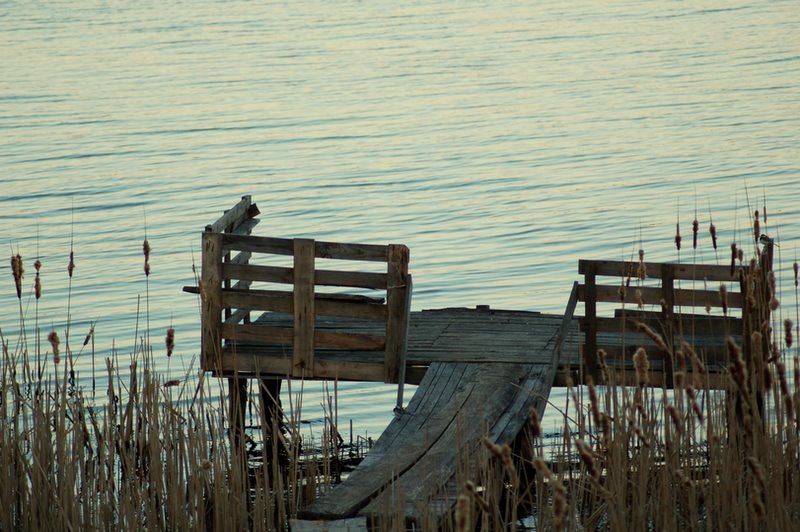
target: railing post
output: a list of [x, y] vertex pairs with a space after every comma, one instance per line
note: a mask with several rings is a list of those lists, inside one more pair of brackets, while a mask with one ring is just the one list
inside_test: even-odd
[[595, 382], [599, 382], [599, 372], [597, 358], [597, 309], [596, 264], [591, 261], [580, 261], [584, 271], [585, 299], [584, 303], [585, 309], [585, 316], [584, 320], [585, 328], [585, 339], [583, 357], [585, 371], [584, 380], [586, 375], [591, 375]]
[[315, 242], [311, 239], [294, 239], [294, 275], [293, 314], [294, 318], [293, 333], [293, 377], [314, 377], [314, 338], [315, 322], [314, 295]]
[[409, 249], [403, 244], [392, 244], [388, 246], [387, 269], [387, 304], [386, 341], [384, 361], [384, 382], [389, 383], [399, 382], [400, 365], [405, 342], [406, 331], [408, 324], [408, 300], [410, 296], [408, 278]]
[[202, 322], [203, 326], [201, 341], [201, 367], [207, 371], [217, 370], [221, 363], [222, 291], [221, 280], [223, 234], [206, 231], [202, 236], [202, 266], [200, 286]]

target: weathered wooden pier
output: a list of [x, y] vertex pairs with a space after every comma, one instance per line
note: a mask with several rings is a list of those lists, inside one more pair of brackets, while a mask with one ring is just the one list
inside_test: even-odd
[[[361, 464], [342, 482], [304, 510], [303, 519], [331, 521], [349, 519], [348, 526], [388, 513], [428, 527], [453, 509], [458, 493], [459, 456], [470, 456], [485, 438], [498, 445], [516, 443], [524, 434], [532, 408], [542, 415], [552, 386], [602, 380], [601, 363], [615, 370], [622, 384], [633, 371], [631, 356], [638, 346], [647, 345], [650, 353], [650, 384], [670, 386], [675, 368], [674, 349], [661, 350], [638, 324], [647, 323], [673, 346], [687, 340], [700, 352], [711, 375], [724, 371], [726, 360], [718, 340], [727, 334], [742, 335], [744, 325], [733, 309], [744, 305], [744, 296], [733, 288], [741, 279], [741, 267], [581, 260], [579, 267], [584, 283], [574, 283], [562, 315], [478, 307], [411, 311], [412, 284], [408, 247], [398, 244], [381, 246], [251, 236], [259, 211], [247, 196], [203, 233], [202, 279], [198, 288], [202, 301], [202, 366], [206, 370], [231, 379], [232, 420], [241, 419], [246, 378], [259, 378], [275, 394], [275, 382], [282, 378], [358, 380], [398, 383], [398, 405], [394, 418]], [[651, 286], [630, 286], [639, 268], [645, 268]], [[405, 382], [420, 385], [404, 409], [402, 394]], [[727, 283], [730, 291], [723, 300], [715, 283]], [[572, 317], [579, 302], [584, 303], [584, 318]], [[264, 258], [284, 258], [283, 265], [265, 264]], [[597, 305], [616, 307], [607, 318]], [[638, 309], [648, 305], [659, 306], [658, 313]], [[725, 309], [722, 313], [707, 312], [710, 307]], [[280, 285], [292, 285], [290, 290], [274, 289]]]

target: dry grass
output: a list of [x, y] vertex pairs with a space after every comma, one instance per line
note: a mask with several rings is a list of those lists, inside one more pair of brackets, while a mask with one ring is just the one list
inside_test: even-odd
[[[758, 327], [744, 346], [729, 340], [730, 377], [726, 390], [710, 390], [702, 361], [688, 344], [675, 351], [675, 390], [617, 386], [615, 373], [603, 367], [608, 385], [570, 388], [560, 443], [554, 448], [543, 437], [538, 417], [532, 414], [527, 438], [511, 448], [487, 442], [472, 455], [462, 457], [455, 510], [439, 527], [455, 530], [503, 530], [532, 527], [538, 530], [789, 530], [800, 518], [800, 495], [797, 406], [800, 399], [800, 364], [787, 356], [792, 343], [793, 322], [786, 320], [773, 327]], [[0, 530], [163, 530], [282, 530], [335, 474], [328, 459], [338, 453], [333, 403], [326, 405], [328, 422], [321, 466], [300, 467], [299, 404], [287, 407], [289, 435], [269, 439], [269, 460], [259, 468], [246, 463], [246, 453], [233, 452], [227, 398], [200, 377], [164, 382], [152, 369], [149, 348], [131, 354], [124, 369], [110, 359], [105, 360], [106, 390], [91, 401], [75, 383], [72, 352], [52, 330], [49, 344], [30, 338], [23, 325], [20, 342], [3, 338], [0, 402]], [[13, 256], [14, 290], [22, 298], [23, 258]], [[649, 364], [644, 348], [634, 358], [643, 376]], [[279, 433], [277, 419], [262, 419], [264, 433]], [[403, 529], [390, 508], [382, 526]], [[774, 306], [774, 290], [755, 293], [769, 307]], [[27, 345], [50, 345], [47, 353], [30, 353]], [[174, 335], [165, 338], [168, 351], [174, 349]], [[42, 296], [38, 275], [34, 287], [37, 299]], [[762, 349], [763, 334], [774, 347]], [[75, 266], [70, 257], [70, 280]]]

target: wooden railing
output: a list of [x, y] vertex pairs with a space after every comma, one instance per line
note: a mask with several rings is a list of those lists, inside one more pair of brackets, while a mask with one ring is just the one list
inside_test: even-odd
[[[320, 349], [359, 351], [384, 351], [382, 381], [395, 383], [402, 379], [411, 297], [411, 277], [408, 272], [409, 250], [402, 244], [378, 245], [325, 242], [302, 238], [291, 239], [251, 236], [240, 232], [217, 232], [222, 225], [213, 224], [203, 233], [202, 270], [200, 289], [202, 304], [202, 365], [205, 370], [223, 373], [237, 371], [236, 357], [246, 352], [269, 356], [257, 346], [291, 346], [290, 374], [295, 377], [314, 378], [319, 376], [315, 370], [315, 350]], [[382, 322], [384, 334], [317, 330], [315, 325], [319, 315]], [[349, 271], [315, 268], [316, 259], [386, 262], [384, 272]], [[270, 312], [292, 316], [291, 326], [250, 322], [252, 311]], [[292, 256], [292, 267], [254, 264], [250, 259], [271, 255]], [[323, 286], [378, 291], [382, 297], [350, 293], [322, 293], [316, 289]], [[348, 365], [343, 361], [335, 370], [340, 379], [364, 379], [363, 371], [348, 376]], [[253, 283], [292, 284], [291, 291], [254, 289]], [[254, 367], [240, 368], [252, 372]], [[331, 372], [328, 366], [325, 377]]]
[[[620, 261], [579, 260], [579, 271], [584, 277], [584, 282], [578, 286], [578, 299], [584, 303], [585, 314], [580, 323], [584, 339], [582, 349], [585, 374], [600, 382], [601, 377], [598, 365], [598, 350], [603, 349], [610, 361], [630, 360], [634, 349], [646, 342], [652, 346], [653, 341], [637, 324], [645, 324], [665, 340], [667, 351], [651, 347], [647, 351], [660, 359], [662, 372], [667, 384], [671, 383], [674, 355], [684, 341], [708, 358], [711, 368], [724, 364], [724, 345], [726, 336], [742, 336], [741, 309], [747, 304], [740, 288], [745, 268], [702, 264], [645, 263]], [[599, 316], [598, 304], [614, 305], [612, 316]], [[640, 272], [645, 272], [646, 279], [660, 279], [660, 286], [647, 286], [640, 282]], [[653, 305], [658, 309], [654, 311], [643, 310]], [[723, 309], [712, 314], [710, 308]]]

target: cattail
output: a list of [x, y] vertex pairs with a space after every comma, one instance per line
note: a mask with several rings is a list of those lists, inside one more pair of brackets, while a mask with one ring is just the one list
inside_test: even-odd
[[787, 348], [791, 348], [793, 344], [793, 340], [792, 333], [793, 323], [791, 319], [787, 319], [784, 321], [785, 335], [785, 344]]
[[84, 348], [89, 342], [94, 334], [94, 327], [93, 324], [85, 337], [83, 344]]
[[769, 307], [772, 312], [774, 312], [778, 309], [780, 305], [780, 301], [773, 295], [770, 299], [769, 303]]
[[178, 379], [173, 379], [165, 382], [163, 385], [164, 389], [165, 388], [177, 386], [182, 382]]
[[618, 295], [621, 303], [625, 303], [626, 289], [624, 279], [620, 286], [618, 290]]
[[69, 257], [68, 272], [69, 277], [72, 278], [75, 267], [74, 256], [74, 252], [70, 251]]
[[17, 254], [11, 256], [11, 269], [15, 284], [16, 292], [18, 299], [21, 299], [22, 291], [22, 279], [24, 272], [23, 264], [21, 255]]
[[144, 265], [144, 271], [146, 276], [149, 276], [150, 272], [150, 266], [149, 261], [151, 249], [149, 242], [146, 238], [143, 243]]
[[470, 504], [470, 500], [468, 496], [464, 494], [460, 494], [457, 499], [455, 514], [456, 530], [460, 532], [466, 532], [471, 529], [470, 517], [471, 511]]
[[60, 339], [55, 331], [51, 331], [48, 335], [48, 340], [51, 345], [53, 351], [53, 355], [54, 363], [57, 364], [60, 362], [59, 349]]
[[643, 309], [644, 305], [643, 297], [641, 291], [638, 287], [636, 290], [635, 288], [635, 298], [637, 305], [638, 309]]
[[483, 512], [490, 512], [490, 506], [479, 492], [477, 486], [469, 479], [465, 484], [465, 489], [470, 496], [477, 504]]
[[172, 354], [174, 349], [175, 331], [174, 328], [168, 328], [166, 332], [165, 344], [166, 344], [167, 355], [169, 358]]
[[719, 289], [720, 299], [724, 315], [727, 316], [728, 308], [728, 297], [727, 286], [723, 283], [721, 283]]
[[675, 241], [676, 247], [679, 252], [681, 249], [681, 243], [682, 239], [680, 233], [680, 227], [678, 222], [676, 225], [676, 233], [674, 241]]
[[676, 431], [679, 435], [682, 434], [683, 430], [680, 416], [676, 408], [671, 403], [666, 406], [667, 413], [668, 413]]
[[643, 249], [639, 249], [638, 253], [639, 257], [639, 263], [638, 267], [637, 274], [640, 280], [646, 279], [647, 275], [646, 268], [644, 260], [645, 253]]
[[731, 375], [736, 383], [742, 391], [747, 391], [747, 386], [746, 367], [740, 347], [736, 344], [734, 340], [729, 336], [726, 341], [728, 351], [731, 361]]
[[645, 350], [643, 347], [639, 347], [634, 354], [633, 359], [639, 386], [645, 386], [648, 381], [649, 361]]
[[645, 333], [648, 337], [652, 339], [661, 350], [666, 352], [670, 351], [663, 337], [650, 327], [646, 324], [642, 322], [636, 321], [635, 324], [638, 330]]
[[795, 287], [798, 288], [798, 274], [799, 268], [798, 263], [796, 260], [793, 264], [794, 275], [794, 279]]
[[541, 422], [539, 414], [537, 408], [531, 407], [529, 411], [529, 422], [531, 434], [532, 438], [537, 438], [542, 435]]
[[712, 239], [712, 243], [714, 250], [717, 250], [717, 235], [716, 226], [715, 226], [712, 221], [709, 228]]
[[41, 283], [40, 270], [42, 265], [41, 261], [37, 259], [34, 264], [35, 269], [36, 273], [34, 284], [35, 296], [37, 300], [41, 298], [42, 292], [42, 287]]
[[697, 219], [696, 216], [693, 222], [693, 249], [697, 249], [698, 236], [699, 224]]
[[590, 407], [592, 414], [593, 419], [596, 427], [601, 427], [601, 415], [599, 407], [599, 403], [595, 387], [590, 376], [587, 384], [590, 401]]
[[738, 248], [737, 251], [737, 258], [740, 263], [744, 260], [744, 252], [742, 248]]
[[754, 221], [753, 226], [754, 238], [757, 242], [758, 241], [761, 234], [760, 228], [759, 215], [759, 211], [755, 209], [754, 216]]
[[602, 375], [603, 382], [608, 383], [609, 381], [609, 370], [607, 362], [607, 352], [603, 349], [598, 349], [597, 353], [598, 359], [598, 365]]
[[702, 423], [704, 418], [703, 413], [697, 401], [695, 388], [692, 386], [688, 386], [686, 389], [686, 393], [692, 405], [692, 408], [697, 418], [699, 423]]
[[554, 478], [553, 473], [543, 460], [539, 457], [535, 457], [533, 460], [533, 464], [536, 471], [538, 475], [547, 480], [550, 481]]
[[600, 475], [600, 472], [596, 465], [590, 445], [586, 443], [583, 439], [576, 439], [576, 445], [581, 459], [587, 468], [588, 472], [593, 479], [598, 480]]
[[735, 272], [736, 261], [737, 257], [737, 247], [735, 242], [731, 244], [731, 255], [730, 272], [731, 276], [733, 276]]

